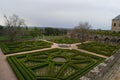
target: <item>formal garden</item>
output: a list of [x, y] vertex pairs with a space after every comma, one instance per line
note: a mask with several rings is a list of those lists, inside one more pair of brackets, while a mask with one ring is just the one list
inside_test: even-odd
[[67, 44], [80, 43], [80, 40], [72, 39], [65, 36], [57, 36], [59, 37], [54, 37], [50, 38], [50, 37], [45, 39], [49, 40], [47, 41], [51, 41], [57, 43], [62, 43]]
[[[8, 56], [7, 59], [12, 68], [16, 75], [19, 80], [77, 80], [81, 77], [87, 73], [92, 69], [99, 64], [104, 61], [104, 58], [103, 58], [85, 53], [76, 50], [70, 49], [63, 49], [55, 48], [53, 49], [36, 52], [29, 53], [25, 54], [21, 54], [12, 56]], [[0, 43], [0, 46], [3, 53], [7, 55], [13, 53], [28, 51], [37, 49], [50, 48], [53, 43], [49, 43], [41, 40], [37, 41], [36, 40], [34, 41], [10, 42], [4, 43]], [[104, 44], [96, 42], [88, 42], [90, 43], [85, 43], [78, 45], [77, 45], [79, 49], [87, 50], [88, 51], [107, 56], [111, 56], [116, 51], [120, 48], [119, 46], [114, 46], [106, 44]], [[71, 39], [64, 36], [60, 36], [62, 37], [46, 38], [46, 39], [50, 41], [58, 43], [62, 43], [69, 44], [81, 42], [79, 40]]]
[[0, 43], [0, 48], [1, 48], [3, 53], [5, 54], [9, 54], [18, 52], [22, 52], [25, 51], [38, 49], [47, 48], [51, 47], [52, 43], [50, 43], [42, 41], [24, 41], [20, 42], [12, 42], [4, 43]]
[[78, 79], [89, 71], [104, 60], [104, 59], [99, 57], [84, 53], [75, 50], [61, 49], [56, 48], [54, 49], [46, 50], [44, 51], [31, 53], [27, 54], [23, 54], [12, 56], [7, 57], [7, 59], [19, 80], [78, 80]]
[[107, 44], [105, 44], [97, 42], [90, 42], [92, 43], [87, 43], [79, 45], [78, 46], [79, 49], [83, 49], [88, 51], [95, 52], [95, 53], [107, 56], [110, 56], [114, 54], [114, 52], [116, 52], [119, 48], [120, 50], [120, 46], [115, 46]]
[[[43, 27], [39, 26], [33, 27], [26, 24], [24, 19], [22, 19], [17, 15], [14, 14], [11, 16], [4, 15], [5, 23], [5, 25], [0, 25], [0, 44], [1, 54], [0, 63], [3, 65], [0, 65], [0, 70], [2, 74], [0, 77], [1, 80], [8, 80], [14, 77], [12, 80], [16, 80], [14, 75], [10, 75], [13, 74], [12, 70], [9, 68], [8, 61], [18, 79], [19, 80], [77, 80], [99, 64], [105, 60], [105, 58], [109, 57], [116, 51], [120, 48], [120, 46], [112, 46], [108, 44], [104, 44], [95, 42], [80, 44], [81, 42], [88, 41], [88, 36], [95, 35], [102, 35], [115, 36], [120, 36], [120, 34], [118, 33], [114, 33], [108, 30], [98, 30], [90, 29], [91, 25], [86, 22], [84, 23], [80, 22], [77, 26], [72, 29], [68, 28], [63, 28]], [[100, 58], [98, 54], [102, 54]], [[77, 49], [76, 45], [77, 45], [79, 49]], [[94, 52], [92, 56], [91, 52]], [[103, 59], [103, 55], [106, 55]], [[6, 60], [7, 57], [8, 63]], [[75, 39], [79, 38], [78, 39], [78, 40]], [[62, 49], [60, 48], [64, 48], [64, 49]], [[65, 48], [69, 48], [67, 49], [65, 49]], [[90, 51], [90, 52], [88, 52], [86, 51]], [[67, 38], [70, 37], [72, 38]], [[58, 44], [53, 44], [56, 43]], [[73, 44], [76, 43], [78, 44]], [[84, 50], [79, 50], [82, 49]]]

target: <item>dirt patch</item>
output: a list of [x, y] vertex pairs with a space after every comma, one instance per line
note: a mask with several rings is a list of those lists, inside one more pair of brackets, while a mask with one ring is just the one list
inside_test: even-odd
[[61, 57], [56, 57], [52, 59], [54, 60], [52, 61], [59, 62], [66, 62], [66, 59]]

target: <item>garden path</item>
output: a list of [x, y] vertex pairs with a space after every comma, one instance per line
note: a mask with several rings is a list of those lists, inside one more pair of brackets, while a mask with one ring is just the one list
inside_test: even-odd
[[[82, 49], [78, 49], [77, 45], [81, 44], [81, 43], [68, 44], [71, 46], [67, 48], [64, 48], [64, 49], [75, 49], [75, 50], [81, 51], [81, 52], [84, 52], [92, 55], [98, 56], [103, 58], [109, 58], [106, 56], [95, 53], [94, 52], [89, 52], [90, 51], [82, 50]], [[50, 42], [53, 43], [54, 45], [53, 45], [53, 48], [61, 48], [61, 47], [59, 47], [57, 43], [51, 42], [51, 41], [43, 40], [47, 42]], [[85, 43], [89, 43], [90, 41], [87, 41]], [[63, 49], [63, 48], [62, 49]]]
[[34, 50], [30, 51], [20, 52], [12, 54], [9, 54], [5, 56], [9, 56], [21, 54], [31, 53], [40, 51], [52, 49], [52, 46], [51, 48], [47, 48]]
[[[77, 45], [82, 44], [80, 43], [69, 44], [67, 44], [71, 46], [66, 48], [59, 47], [57, 43], [51, 42], [52, 41], [43, 40], [43, 41], [51, 43], [52, 43], [54, 44], [50, 47], [52, 48], [47, 48], [34, 50], [30, 51], [20, 52], [12, 54], [5, 55], [8, 56], [16, 55], [20, 54], [31, 53], [40, 51], [47, 50], [55, 48], [68, 49], [73, 49], [83, 52], [93, 55], [98, 56], [104, 58], [109, 58], [106, 56], [95, 53], [84, 50], [80, 49], [78, 49]], [[90, 41], [87, 41], [84, 43], [88, 43]]]
[[91, 52], [85, 50], [79, 49], [74, 49], [88, 54], [89, 54], [93, 55], [104, 58], [109, 58], [106, 56], [102, 55]]
[[2, 52], [0, 48], [0, 80], [17, 80], [17, 78], [13, 71], [8, 63], [6, 59], [6, 57]]

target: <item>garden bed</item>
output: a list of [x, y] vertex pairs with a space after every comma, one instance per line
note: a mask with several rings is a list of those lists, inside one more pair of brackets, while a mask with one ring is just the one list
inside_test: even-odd
[[42, 41], [27, 41], [25, 42], [15, 42], [9, 43], [11, 42], [7, 43], [2, 43], [0, 44], [0, 48], [1, 48], [4, 54], [9, 54], [13, 53], [26, 51], [38, 49], [47, 48], [51, 47], [52, 43], [50, 43]]
[[48, 40], [56, 43], [67, 44], [79, 43], [81, 41], [79, 40], [78, 40], [66, 37], [57, 37], [55, 38], [50, 38], [46, 40]]
[[107, 56], [109, 56], [113, 55], [116, 50], [120, 49], [120, 46], [114, 46], [110, 45], [97, 42], [90, 42], [92, 43], [87, 43], [78, 45], [78, 48], [81, 49], [82, 49], [93, 52]]
[[32, 53], [28, 54], [24, 54], [13, 56], [11, 56], [7, 57], [7, 59], [15, 73], [19, 80], [77, 80], [82, 76], [92, 69], [97, 65], [103, 61], [105, 59], [95, 56], [91, 55], [74, 50], [62, 49], [50, 49], [52, 50], [47, 50], [39, 52]]

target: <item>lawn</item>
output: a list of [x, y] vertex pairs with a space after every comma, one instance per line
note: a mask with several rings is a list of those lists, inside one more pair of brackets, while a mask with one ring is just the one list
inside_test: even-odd
[[89, 43], [86, 43], [82, 45], [82, 44], [77, 46], [79, 47], [77, 48], [82, 49], [93, 52], [107, 56], [109, 56], [113, 55], [116, 50], [120, 49], [120, 46], [114, 46], [110, 45], [97, 42], [93, 42]]
[[47, 40], [57, 43], [63, 43], [68, 44], [79, 43], [81, 41], [79, 40], [73, 39], [63, 36], [59, 36], [61, 37], [52, 37], [54, 38], [50, 37], [52, 38], [47, 38]]
[[13, 53], [26, 51], [31, 50], [39, 49], [51, 47], [52, 43], [50, 43], [42, 41], [27, 41], [25, 42], [13, 42], [9, 43], [11, 42], [7, 43], [2, 43], [0, 44], [0, 48], [1, 48], [4, 54], [9, 54]]
[[104, 60], [105, 59], [95, 56], [91, 55], [74, 50], [62, 49], [53, 49], [49, 50], [38, 52], [28, 54], [24, 54], [13, 56], [6, 57], [9, 63], [14, 71], [19, 80], [77, 80], [82, 76], [84, 75], [93, 68]]

